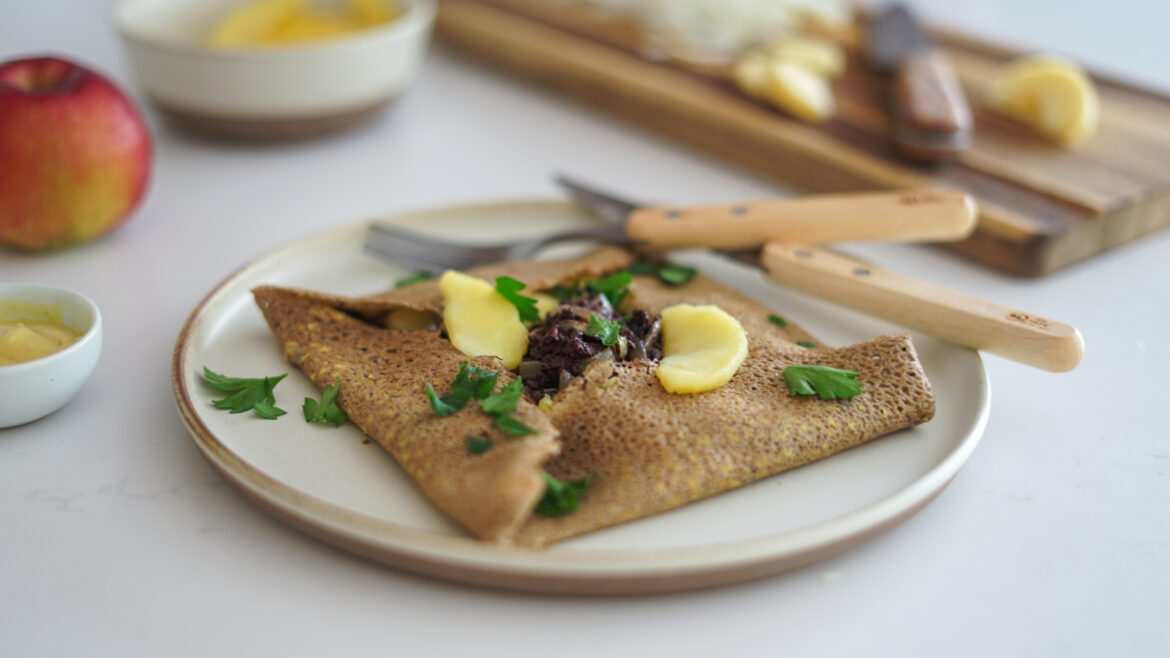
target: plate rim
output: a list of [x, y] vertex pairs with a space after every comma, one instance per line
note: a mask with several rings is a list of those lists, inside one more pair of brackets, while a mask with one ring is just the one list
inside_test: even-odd
[[325, 501], [274, 478], [237, 455], [203, 422], [186, 383], [185, 358], [192, 346], [195, 330], [234, 285], [258, 267], [306, 244], [362, 230], [373, 221], [408, 221], [415, 217], [521, 206], [564, 209], [572, 205], [562, 200], [519, 199], [451, 204], [398, 212], [374, 219], [358, 221], [292, 239], [252, 259], [231, 272], [200, 300], [180, 329], [172, 355], [172, 388], [180, 417], [204, 458], [246, 499], [282, 521], [338, 548], [400, 569], [466, 583], [526, 591], [568, 594], [637, 594], [697, 589], [758, 579], [812, 564], [870, 541], [907, 520], [934, 500], [956, 476], [982, 438], [990, 414], [990, 382], [979, 352], [971, 350], [979, 376], [978, 416], [959, 442], [940, 462], [905, 486], [862, 507], [810, 525], [748, 539], [682, 547], [634, 549], [560, 548], [536, 549], [488, 544], [472, 537], [440, 534], [371, 516]]

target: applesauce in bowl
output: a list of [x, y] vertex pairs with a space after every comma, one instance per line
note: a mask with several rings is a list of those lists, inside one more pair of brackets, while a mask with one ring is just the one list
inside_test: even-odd
[[0, 283], [0, 421], [0, 429], [35, 421], [62, 407], [78, 393], [94, 372], [101, 350], [103, 329], [100, 311], [94, 302], [77, 292], [48, 285]]
[[[382, 5], [336, 0], [121, 0], [114, 8], [114, 22], [134, 72], [149, 99], [169, 120], [184, 128], [226, 137], [272, 139], [307, 137], [338, 131], [374, 117], [409, 88], [420, 68], [427, 49], [436, 12], [436, 0], [371, 0]], [[361, 6], [386, 8], [390, 16], [341, 24]], [[292, 19], [308, 11], [308, 20], [287, 20], [284, 33], [274, 27], [273, 13], [292, 9]], [[249, 25], [249, 10], [259, 13]]]

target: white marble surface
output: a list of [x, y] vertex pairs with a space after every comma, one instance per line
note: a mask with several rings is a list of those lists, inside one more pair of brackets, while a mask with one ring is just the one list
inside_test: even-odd
[[[258, 511], [227, 486], [198, 454], [176, 412], [169, 385], [170, 354], [183, 320], [204, 294], [236, 267], [286, 241], [376, 214], [452, 202], [554, 195], [549, 173], [561, 169], [650, 197], [685, 202], [735, 200], [785, 192], [768, 183], [435, 50], [420, 82], [389, 114], [358, 130], [317, 142], [259, 147], [207, 142], [176, 133], [150, 114], [158, 148], [153, 186], [139, 213], [122, 230], [91, 246], [40, 257], [0, 252], [0, 280], [55, 283], [83, 290], [101, 306], [106, 322], [106, 347], [94, 378], [71, 405], [37, 423], [0, 432], [0, 651], [9, 656], [402, 655], [728, 655], [758, 651], [768, 655], [1159, 656], [1170, 653], [1165, 617], [1170, 604], [1170, 452], [1166, 439], [1170, 231], [1161, 233], [1042, 280], [1013, 279], [931, 249], [867, 245], [855, 253], [907, 273], [1077, 325], [1088, 344], [1084, 363], [1071, 374], [1055, 375], [987, 356], [994, 400], [985, 439], [953, 484], [928, 509], [874, 542], [814, 566], [750, 584], [679, 595], [626, 598], [548, 597], [482, 589], [404, 574], [321, 544]], [[1136, 81], [1170, 90], [1169, 7], [1161, 2], [962, 1], [918, 2], [931, 19], [1006, 41], [1057, 50]], [[50, 50], [87, 62], [134, 88], [108, 19], [108, 2], [5, 0], [0, 5], [0, 59]]]

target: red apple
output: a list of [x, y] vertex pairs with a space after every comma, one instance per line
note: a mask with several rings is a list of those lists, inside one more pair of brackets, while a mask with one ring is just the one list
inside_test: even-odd
[[149, 182], [152, 157], [151, 135], [136, 107], [116, 86], [102, 76], [72, 62], [51, 56], [9, 61], [0, 65], [0, 244], [33, 250], [64, 246], [93, 240], [122, 223], [140, 203]]

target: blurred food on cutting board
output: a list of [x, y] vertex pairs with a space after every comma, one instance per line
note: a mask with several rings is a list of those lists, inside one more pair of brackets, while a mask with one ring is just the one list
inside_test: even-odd
[[1073, 146], [1084, 142], [1096, 133], [1100, 112], [1100, 102], [1096, 88], [1090, 78], [1076, 63], [1061, 57], [1049, 55], [1031, 55], [1020, 57], [1007, 64], [999, 75], [988, 86], [985, 100], [991, 109], [1030, 126], [1064, 146]]
[[838, 77], [844, 72], [846, 61], [844, 50], [836, 44], [824, 38], [792, 35], [787, 36], [746, 51], [737, 58], [732, 69], [732, 76], [736, 84], [751, 97], [773, 105], [797, 118], [814, 122], [827, 121], [835, 112], [836, 107], [829, 79]]
[[391, 0], [347, 0], [343, 3], [325, 3], [306, 0], [256, 0], [232, 10], [220, 20], [208, 36], [208, 45], [215, 48], [258, 48], [288, 45], [340, 37], [391, 22], [402, 14], [402, 9]]
[[652, 58], [675, 58], [705, 63], [730, 63], [746, 49], [798, 31], [810, 22], [827, 25], [845, 25], [853, 19], [850, 4], [836, 0], [589, 0], [594, 6], [640, 24], [643, 28], [641, 47], [643, 54]]

